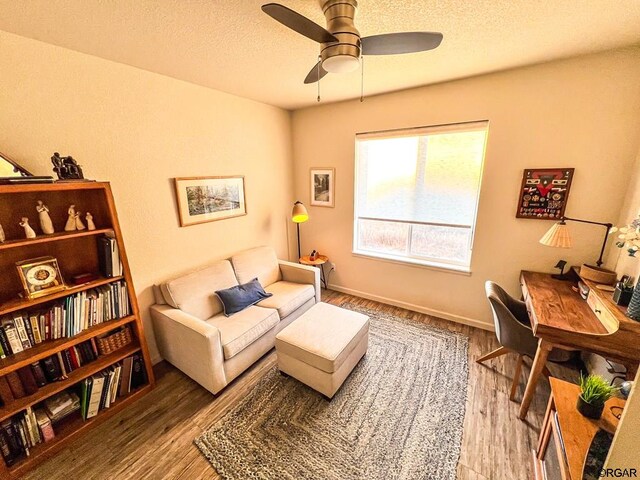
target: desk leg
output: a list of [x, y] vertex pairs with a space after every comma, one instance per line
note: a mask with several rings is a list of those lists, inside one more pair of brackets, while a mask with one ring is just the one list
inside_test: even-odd
[[522, 420], [526, 418], [528, 410], [533, 399], [538, 381], [546, 364], [547, 357], [552, 349], [552, 344], [540, 339], [535, 357], [522, 401], [518, 417]]

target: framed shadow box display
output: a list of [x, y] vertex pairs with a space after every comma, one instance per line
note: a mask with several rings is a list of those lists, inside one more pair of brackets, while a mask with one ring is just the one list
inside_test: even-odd
[[548, 220], [561, 219], [564, 215], [574, 172], [574, 168], [547, 168], [543, 169], [525, 169], [519, 195], [516, 217], [521, 218]]

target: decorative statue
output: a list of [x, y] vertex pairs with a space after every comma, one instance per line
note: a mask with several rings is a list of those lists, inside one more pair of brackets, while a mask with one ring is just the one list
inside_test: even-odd
[[1, 223], [0, 226], [0, 243], [3, 243], [5, 241], [6, 237], [3, 229]]
[[50, 217], [48, 206], [44, 205], [42, 201], [38, 200], [37, 203], [36, 209], [39, 215], [39, 219], [42, 232], [45, 234], [52, 234], [55, 232], [52, 221]]
[[55, 152], [51, 158], [52, 163], [54, 167], [53, 170], [57, 175], [60, 180], [80, 180], [84, 179], [82, 168], [71, 156], [61, 157], [58, 152]]
[[80, 231], [85, 229], [86, 228], [80, 217], [80, 212], [76, 212], [74, 216], [76, 229]]
[[87, 227], [89, 231], [97, 230], [94, 222], [93, 221], [93, 217], [91, 213], [89, 212], [87, 212], [85, 218], [87, 223]]
[[31, 238], [35, 238], [36, 236], [35, 232], [31, 227], [29, 224], [29, 219], [26, 217], [22, 217], [21, 221], [19, 225], [24, 228], [26, 238], [30, 239]]
[[65, 226], [65, 231], [72, 231], [76, 230], [76, 218], [75, 205], [70, 205], [69, 209], [68, 210], [68, 219]]

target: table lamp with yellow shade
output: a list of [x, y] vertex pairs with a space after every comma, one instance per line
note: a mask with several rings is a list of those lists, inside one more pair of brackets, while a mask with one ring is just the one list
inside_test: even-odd
[[[603, 263], [603, 256], [608, 238], [609, 230], [614, 226], [610, 223], [597, 222], [573, 218], [564, 216], [561, 220], [552, 226], [539, 241], [543, 245], [560, 248], [572, 248], [572, 240], [570, 232], [566, 222], [571, 221], [604, 226], [606, 229], [604, 238], [596, 266], [592, 265], [583, 264], [580, 271], [581, 277], [600, 283], [610, 284], [614, 282], [616, 278], [616, 273], [601, 267]], [[571, 275], [566, 275], [562, 273], [559, 275], [554, 275], [554, 278], [565, 280], [572, 280]]]
[[296, 201], [293, 207], [292, 214], [292, 222], [296, 223], [297, 229], [298, 255], [299, 259], [301, 257], [300, 234], [300, 223], [308, 222], [309, 216], [306, 207], [300, 201]]

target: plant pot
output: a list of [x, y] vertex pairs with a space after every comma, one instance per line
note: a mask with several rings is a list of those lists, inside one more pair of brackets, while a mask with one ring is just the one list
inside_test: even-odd
[[588, 418], [597, 420], [600, 419], [604, 409], [604, 404], [596, 406], [589, 403], [584, 400], [581, 395], [578, 398], [576, 406], [577, 410], [584, 416]]

